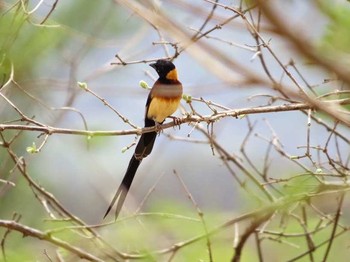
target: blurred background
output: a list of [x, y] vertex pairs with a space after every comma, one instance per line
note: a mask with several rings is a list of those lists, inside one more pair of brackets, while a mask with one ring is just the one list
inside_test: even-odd
[[[235, 110], [307, 101], [300, 94], [300, 88], [313, 99], [324, 95], [331, 100], [349, 98], [349, 83], [321, 64], [302, 53], [281, 29], [269, 19], [255, 1], [131, 1], [5, 0], [0, 3], [0, 81], [1, 85], [0, 120], [2, 125], [36, 125], [25, 119], [15, 108], [31, 119], [43, 125], [63, 129], [102, 131], [129, 130], [134, 129], [94, 95], [84, 90], [78, 83], [85, 85], [136, 126], [143, 127], [144, 107], [149, 92], [139, 86], [142, 79], [151, 87], [157, 76], [148, 63], [161, 58], [171, 58], [176, 66], [186, 94], [194, 98], [190, 104], [184, 100], [175, 115], [179, 117], [197, 113], [197, 117], [215, 115], [216, 111]], [[142, 161], [121, 216], [132, 218], [123, 223], [115, 223], [97, 229], [105, 241], [117, 249], [133, 255], [168, 247], [207, 231], [199, 213], [205, 214], [208, 228], [214, 228], [228, 220], [294, 193], [314, 192], [322, 182], [335, 182], [346, 188], [349, 171], [349, 126], [320, 111], [276, 111], [271, 113], [224, 117], [214, 122], [184, 123], [180, 127], [168, 128], [159, 134], [152, 154]], [[99, 224], [125, 172], [134, 148], [123, 150], [137, 140], [137, 135], [88, 136], [56, 133], [47, 136], [41, 131], [6, 129], [0, 128], [2, 144], [0, 151], [0, 219], [10, 220], [21, 215], [20, 222], [41, 230], [50, 230], [80, 224], [54, 208], [51, 199], [30, 184], [24, 173], [46, 192], [53, 195], [65, 211], [85, 225]], [[350, 24], [350, 6], [348, 1], [271, 1], [274, 10], [291, 31], [312, 43], [314, 50], [326, 59], [330, 58], [344, 65], [349, 64]], [[335, 215], [341, 198], [342, 207], [347, 200], [338, 192], [325, 202], [323, 195], [317, 198], [315, 210], [298, 200], [287, 210], [270, 217], [271, 227], [278, 232], [282, 227], [290, 232], [302, 232], [298, 218], [286, 223], [283, 213], [295, 211], [300, 216], [303, 204], [310, 219], [308, 231], [328, 228], [319, 235], [312, 235], [315, 246], [330, 237], [333, 218], [326, 221], [327, 225], [316, 226], [325, 217]], [[249, 223], [244, 222], [240, 231], [233, 226], [211, 239], [212, 249], [207, 249], [205, 243], [189, 245], [173, 261], [228, 261], [234, 255], [234, 236], [242, 234]], [[21, 235], [14, 233], [4, 239], [8, 261], [45, 261], [62, 256], [68, 261], [78, 261], [76, 256], [49, 244], [35, 245], [40, 241], [20, 240], [21, 256], [14, 249], [15, 240]], [[285, 261], [311, 248], [306, 236], [298, 247], [296, 238], [278, 244], [277, 238], [259, 247], [270, 256], [269, 261]], [[90, 253], [98, 253], [94, 245], [66, 228], [60, 236], [72, 245], [83, 245]], [[261, 261], [252, 237], [242, 261]], [[347, 249], [349, 237], [345, 233], [340, 241], [346, 244], [333, 246], [330, 255], [341, 256]], [[143, 211], [187, 217], [167, 220], [161, 217], [142, 217]], [[326, 251], [323, 246], [315, 252], [315, 260], [320, 261]], [[173, 258], [149, 255], [146, 260], [167, 261]], [[342, 223], [349, 222], [349, 211], [343, 210]], [[113, 255], [107, 252], [99, 258], [114, 261]], [[267, 234], [259, 240], [276, 237]], [[187, 197], [189, 191], [196, 205]], [[281, 253], [274, 249], [274, 244], [281, 248]], [[221, 106], [208, 106], [209, 101]], [[277, 82], [286, 92], [276, 88]], [[33, 151], [42, 145], [38, 153]], [[0, 233], [5, 236], [5, 228]], [[113, 215], [107, 221], [113, 221]]]

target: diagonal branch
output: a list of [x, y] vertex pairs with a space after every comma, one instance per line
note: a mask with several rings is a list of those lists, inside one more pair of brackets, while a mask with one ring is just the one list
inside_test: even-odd
[[103, 260], [84, 250], [67, 242], [55, 237], [51, 236], [51, 235], [37, 229], [32, 228], [12, 220], [0, 220], [0, 227], [2, 227], [22, 233], [25, 236], [29, 236], [42, 240], [49, 242], [70, 252], [78, 256], [79, 258], [86, 259], [89, 261], [93, 261], [102, 262]]

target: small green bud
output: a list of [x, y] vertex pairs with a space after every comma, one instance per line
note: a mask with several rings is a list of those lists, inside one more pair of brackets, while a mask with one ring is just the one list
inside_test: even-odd
[[77, 82], [78, 86], [83, 89], [86, 90], [87, 90], [87, 83], [83, 82]]
[[187, 94], [183, 94], [182, 97], [187, 103], [193, 102], [192, 101], [192, 96]]
[[32, 146], [27, 147], [26, 150], [27, 152], [31, 154], [38, 153], [38, 152], [35, 142], [33, 142]]
[[317, 168], [315, 173], [318, 174], [320, 174], [324, 171], [320, 168]]
[[147, 83], [148, 82], [146, 82], [143, 80], [142, 79], [139, 83], [140, 87], [142, 87], [144, 89], [151, 89]]

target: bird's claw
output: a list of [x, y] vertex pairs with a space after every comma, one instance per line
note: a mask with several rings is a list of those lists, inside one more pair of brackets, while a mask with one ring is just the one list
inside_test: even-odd
[[169, 118], [173, 119], [173, 122], [174, 126], [179, 126], [179, 128], [180, 130], [181, 118], [173, 116], [169, 116]]
[[162, 130], [162, 124], [161, 124], [157, 122], [155, 122], [156, 133], [157, 132], [161, 132]]

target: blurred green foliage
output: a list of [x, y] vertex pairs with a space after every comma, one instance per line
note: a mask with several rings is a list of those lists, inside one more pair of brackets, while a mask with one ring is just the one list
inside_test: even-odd
[[335, 54], [339, 52], [349, 53], [350, 51], [350, 3], [343, 3], [339, 1], [335, 3], [334, 1], [330, 0], [321, 0], [323, 1], [318, 1], [320, 5], [320, 10], [325, 14], [328, 19], [328, 21], [324, 35], [322, 41], [322, 47], [329, 52], [330, 55]]
[[[62, 8], [57, 8], [53, 14], [54, 19], [49, 19], [42, 25], [43, 17], [38, 17], [36, 13], [29, 13], [30, 9], [27, 5], [24, 9], [20, 0], [12, 6], [5, 6], [9, 9], [4, 9], [0, 15], [0, 53], [1, 73], [5, 72], [8, 76], [9, 67], [8, 60], [14, 65], [17, 78], [20, 79], [24, 75], [30, 75], [33, 70], [52, 52], [56, 52], [61, 53], [64, 48], [70, 48], [71, 44], [78, 45], [88, 38], [97, 37], [96, 32], [98, 28], [103, 26], [104, 30], [99, 30], [100, 34], [104, 33], [109, 36], [122, 30], [120, 19], [126, 19], [127, 14], [123, 13], [116, 8], [110, 8], [110, 5], [102, 5], [97, 1], [92, 1], [86, 4], [86, 1], [78, 0], [69, 4], [63, 3]], [[23, 3], [28, 3], [28, 1], [23, 1]], [[134, 23], [130, 23], [131, 28]]]
[[41, 59], [45, 57], [51, 49], [64, 40], [64, 37], [58, 32], [60, 29], [56, 27], [48, 27], [35, 24], [32, 20], [31, 15], [25, 13], [23, 9], [18, 7], [13, 7], [13, 8], [2, 14], [0, 18], [0, 52], [2, 57], [13, 64], [16, 73], [17, 79], [19, 79], [24, 76], [29, 76]]

